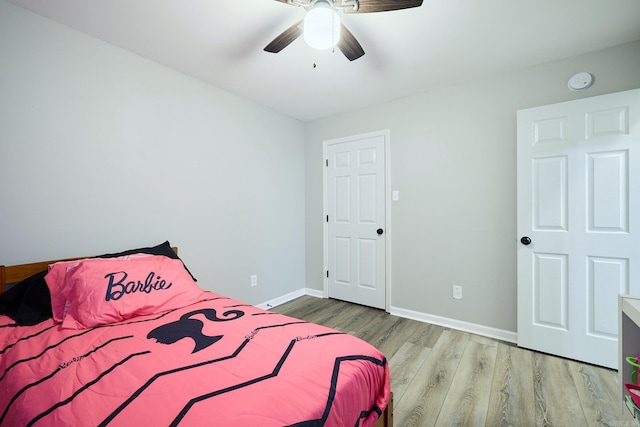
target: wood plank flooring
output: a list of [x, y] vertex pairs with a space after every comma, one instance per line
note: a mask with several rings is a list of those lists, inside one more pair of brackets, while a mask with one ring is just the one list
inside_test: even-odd
[[516, 427], [545, 426], [568, 427], [581, 426], [633, 427], [635, 421], [621, 410], [617, 371], [552, 356], [520, 348], [512, 344], [468, 333], [390, 315], [384, 311], [336, 300], [304, 296], [272, 309], [272, 311], [320, 324], [357, 336], [377, 347], [386, 355], [391, 370], [391, 384], [394, 395], [394, 427], [421, 426], [512, 426]]

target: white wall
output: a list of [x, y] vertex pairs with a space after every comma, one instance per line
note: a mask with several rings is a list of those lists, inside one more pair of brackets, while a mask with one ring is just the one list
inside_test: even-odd
[[[304, 124], [242, 99], [0, 0], [0, 262], [10, 264], [62, 257], [82, 256], [156, 244], [168, 239], [180, 248], [181, 255], [203, 287], [256, 305], [304, 287]], [[250, 274], [258, 274], [259, 287], [250, 288]]]
[[[384, 129], [391, 129], [391, 187], [400, 192], [400, 200], [391, 204], [391, 306], [396, 308], [512, 332], [516, 330], [516, 113], [519, 109], [640, 87], [640, 41], [528, 69], [420, 94], [385, 104], [307, 123], [306, 130], [306, 283], [309, 288], [321, 290], [323, 286], [322, 251], [322, 141]], [[595, 86], [584, 92], [570, 92], [566, 86], [568, 78], [580, 70], [595, 74]], [[452, 300], [452, 284], [464, 285], [463, 300]]]

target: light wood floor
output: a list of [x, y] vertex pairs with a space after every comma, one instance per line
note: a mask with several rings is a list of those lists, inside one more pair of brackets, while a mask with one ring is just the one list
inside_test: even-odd
[[593, 426], [630, 427], [636, 424], [620, 410], [617, 371], [598, 367], [523, 349], [512, 344], [468, 333], [390, 315], [383, 311], [335, 300], [305, 296], [271, 309], [276, 312], [323, 325], [357, 336], [377, 347], [387, 356], [391, 373], [391, 384], [394, 395], [394, 427], [425, 426], [513, 426], [518, 427], [541, 426], [571, 427]]

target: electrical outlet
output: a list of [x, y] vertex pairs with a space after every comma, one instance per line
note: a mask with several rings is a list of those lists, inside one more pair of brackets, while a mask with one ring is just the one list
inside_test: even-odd
[[462, 286], [460, 285], [453, 285], [453, 298], [456, 299], [462, 299]]
[[257, 286], [258, 282], [257, 284], [257, 275], [252, 275], [251, 278], [251, 286], [253, 287]]

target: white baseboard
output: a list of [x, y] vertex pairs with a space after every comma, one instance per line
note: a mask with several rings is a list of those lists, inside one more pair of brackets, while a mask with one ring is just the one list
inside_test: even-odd
[[[512, 343], [517, 343], [517, 333], [448, 318], [391, 306], [390, 309], [390, 314], [401, 317], [450, 328]], [[258, 305], [256, 306], [262, 309], [267, 310], [305, 295], [321, 298], [325, 297], [323, 291], [307, 288], [302, 288]]]
[[308, 288], [303, 288], [292, 292], [276, 298], [257, 305], [256, 307], [266, 310], [268, 310], [277, 306], [293, 300], [300, 297], [304, 295], [315, 296], [313, 297], [323, 298], [323, 292]]
[[324, 293], [322, 290], [318, 290], [307, 288], [305, 288], [305, 295], [307, 295], [319, 298], [324, 298]]
[[391, 306], [390, 310], [390, 314], [405, 318], [450, 328], [508, 342], [517, 343], [517, 333], [476, 324], [439, 316], [419, 312]]

